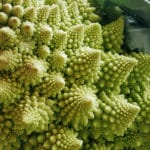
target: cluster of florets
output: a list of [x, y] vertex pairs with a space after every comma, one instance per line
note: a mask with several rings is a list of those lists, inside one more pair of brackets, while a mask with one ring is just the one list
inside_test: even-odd
[[[90, 6], [88, 1], [79, 0], [75, 1], [71, 0], [0, 0], [0, 144], [0, 150], [75, 150], [82, 149], [86, 150], [113, 149], [119, 149], [134, 147], [129, 140], [136, 142], [135, 147], [143, 146], [147, 146], [149, 141], [150, 127], [150, 119], [149, 115], [150, 111], [149, 77], [150, 73], [150, 56], [145, 54], [120, 55], [115, 52], [120, 52], [123, 41], [123, 37], [124, 21], [123, 17], [105, 26], [101, 26], [98, 22], [99, 16], [94, 14], [95, 8]], [[117, 144], [119, 140], [121, 144]]]

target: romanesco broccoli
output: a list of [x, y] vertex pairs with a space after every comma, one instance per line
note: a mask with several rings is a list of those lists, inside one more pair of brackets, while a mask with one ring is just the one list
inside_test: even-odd
[[150, 96], [149, 92], [150, 88], [150, 55], [138, 53], [127, 54], [122, 48], [124, 33], [124, 20], [123, 16], [112, 22], [104, 26], [99, 23], [99, 16], [94, 13], [95, 8], [91, 6], [88, 0], [22, 0], [0, 0], [0, 150], [103, 150], [120, 150], [133, 148], [140, 149], [144, 148], [148, 150], [150, 139]]

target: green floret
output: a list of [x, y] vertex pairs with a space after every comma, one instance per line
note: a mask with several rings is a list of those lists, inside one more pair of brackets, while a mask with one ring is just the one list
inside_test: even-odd
[[21, 18], [22, 17], [24, 13], [24, 9], [23, 6], [17, 5], [16, 5], [12, 8], [12, 12], [13, 16], [15, 16], [19, 18]]
[[[114, 135], [123, 135], [127, 128], [130, 126], [140, 110], [140, 108], [136, 105], [131, 104], [127, 102], [127, 101], [123, 96], [119, 95], [115, 96], [114, 94], [106, 95], [105, 91], [101, 93], [99, 93], [99, 99], [98, 104], [99, 102], [99, 108], [97, 112], [95, 114], [96, 117], [94, 119], [92, 123], [92, 127], [91, 130], [95, 130], [93, 129], [99, 130], [99, 136], [105, 137], [106, 139], [111, 140], [112, 140]], [[93, 137], [98, 137], [94, 135], [93, 135]], [[108, 129], [109, 127], [109, 131]], [[96, 134], [98, 134], [97, 132]]]
[[62, 30], [56, 30], [54, 33], [53, 39], [52, 39], [50, 47], [52, 47], [50, 48], [57, 50], [55, 49], [60, 50], [64, 50], [66, 48], [67, 40], [67, 33]]
[[122, 88], [122, 92], [125, 94], [137, 93], [140, 94], [141, 92], [141, 97], [145, 91], [149, 86], [149, 82], [150, 68], [150, 64], [149, 66], [150, 60], [150, 55], [140, 53], [138, 54], [133, 53], [130, 57], [136, 58], [138, 60], [138, 64], [136, 65], [128, 78], [127, 82], [126, 82]]
[[7, 149], [8, 150], [18, 150], [21, 146], [21, 140], [19, 136], [12, 130], [13, 126], [13, 121], [10, 119], [9, 119], [2, 114], [0, 114], [0, 144], [1, 142], [0, 147], [0, 149], [3, 150]]
[[81, 16], [79, 15], [78, 4], [76, 1], [74, 1], [69, 5], [68, 10], [69, 15], [71, 18], [71, 24], [73, 25], [82, 23], [81, 20]]
[[49, 45], [50, 43], [51, 38], [52, 40], [53, 33], [52, 28], [50, 26], [41, 24], [37, 27], [37, 30], [35, 34], [35, 41], [39, 43], [37, 44], [44, 44]]
[[52, 55], [49, 59], [50, 65], [52, 71], [56, 71], [59, 72], [64, 70], [65, 67], [66, 69], [66, 64], [68, 59], [66, 53], [65, 55], [64, 51], [62, 51], [56, 50], [58, 51], [54, 51]]
[[26, 39], [27, 37], [27, 39], [30, 38], [28, 39], [32, 38], [34, 31], [35, 31], [34, 24], [28, 21], [24, 22], [23, 21], [21, 28], [21, 35], [24, 36], [22, 37]]
[[103, 41], [102, 36], [102, 30], [100, 24], [96, 23], [92, 23], [92, 24], [86, 26], [85, 29], [85, 34], [84, 43], [85, 45], [90, 47], [93, 48], [97, 49], [101, 49], [101, 45]]
[[2, 8], [5, 13], [10, 14], [12, 10], [12, 5], [8, 4], [4, 4]]
[[59, 4], [60, 0], [45, 0], [45, 4], [48, 5]]
[[[36, 22], [37, 20], [37, 9], [33, 7], [29, 7], [25, 9], [24, 12], [23, 18], [26, 20], [33, 22]], [[17, 12], [17, 14], [18, 14], [18, 13]]]
[[19, 135], [18, 136], [16, 132], [14, 132], [13, 127], [14, 127], [14, 123], [12, 119], [13, 119], [11, 115], [11, 113], [12, 113], [14, 109], [14, 104], [13, 106], [12, 104], [8, 106], [1, 109], [0, 112], [0, 144], [1, 142], [0, 146], [0, 149], [5, 150], [5, 149], [12, 150], [16, 150], [20, 149], [21, 145], [21, 139]]
[[52, 124], [49, 126], [50, 130], [46, 132], [40, 134], [32, 135], [27, 139], [23, 145], [24, 150], [30, 150], [34, 149], [41, 150], [60, 150], [79, 150], [82, 145], [82, 140], [77, 139], [77, 134], [71, 130], [65, 127], [61, 126], [56, 126]]
[[51, 74], [46, 76], [45, 78], [44, 76], [43, 82], [36, 86], [34, 92], [38, 95], [42, 95], [40, 96], [47, 97], [54, 96], [60, 92], [64, 87], [65, 85], [65, 81], [61, 74], [55, 73], [51, 73]]
[[122, 47], [123, 42], [124, 34], [123, 36], [124, 30], [124, 19], [125, 18], [121, 17], [120, 18], [115, 21], [114, 21], [111, 23], [104, 26], [103, 27], [103, 31], [102, 36], [103, 34], [103, 39], [104, 43], [103, 41], [104, 50], [107, 51], [111, 51], [113, 53], [118, 53], [122, 52], [121, 45]]
[[22, 5], [23, 1], [24, 0], [12, 0], [13, 5]]
[[94, 141], [88, 141], [90, 142], [85, 145], [84, 146], [82, 150], [86, 149], [87, 150], [112, 150], [112, 145], [106, 144], [104, 144], [100, 142], [99, 143]]
[[71, 55], [69, 60], [68, 58], [68, 61], [66, 69], [66, 73], [68, 81], [68, 82], [73, 83], [81, 84], [88, 83], [93, 83], [98, 80], [99, 76], [100, 67], [100, 63], [101, 51], [93, 49], [86, 47], [81, 48], [83, 49], [77, 51], [72, 55]]
[[5, 107], [12, 103], [16, 103], [16, 102], [20, 97], [23, 92], [23, 88], [20, 86], [23, 86], [19, 83], [20, 84], [17, 84], [15, 79], [14, 81], [12, 78], [12, 80], [7, 77], [3, 78], [0, 78], [0, 103], [3, 104], [4, 108]]
[[[149, 129], [150, 123], [150, 115], [149, 117], [150, 109], [149, 111], [150, 103], [150, 94], [144, 93], [146, 94], [142, 94], [145, 96], [140, 96], [140, 94], [136, 93], [132, 94], [129, 98], [129, 100], [131, 103], [135, 103], [139, 105], [141, 109], [140, 110], [139, 114], [136, 118], [134, 123], [132, 124], [131, 129], [131, 130], [137, 132], [141, 132], [142, 134], [142, 132], [146, 133], [150, 132], [150, 127]], [[150, 89], [149, 87], [148, 92]]]
[[147, 142], [142, 145], [138, 147], [137, 146], [137, 150], [148, 150], [150, 146], [149, 140], [150, 141], [149, 139], [148, 142]]
[[19, 27], [21, 23], [20, 19], [17, 17], [10, 17], [8, 21], [8, 25], [11, 27], [15, 29]]
[[16, 67], [18, 67], [19, 64], [21, 64], [22, 60], [21, 54], [16, 51], [11, 50], [13, 51], [5, 51], [7, 50], [3, 51], [1, 49], [0, 54], [0, 71], [12, 71], [12, 72], [14, 71]]
[[[134, 69], [129, 78], [130, 82], [131, 80], [131, 85], [134, 81], [138, 84], [136, 85], [139, 85], [141, 90], [143, 89], [144, 91], [144, 84], [142, 83], [145, 83], [145, 85], [148, 85], [149, 81], [150, 71], [150, 55], [140, 53], [138, 54], [133, 53], [131, 56], [132, 57], [137, 59], [138, 60], [138, 64]], [[131, 79], [131, 77], [136, 77], [133, 79]]]
[[49, 56], [51, 52], [49, 47], [46, 45], [40, 45], [37, 50], [37, 53], [39, 57], [43, 58], [43, 59], [48, 57]]
[[48, 125], [53, 119], [53, 112], [51, 109], [52, 103], [51, 101], [44, 98], [45, 97], [37, 98], [34, 96], [30, 97], [26, 96], [25, 98], [18, 103], [18, 105], [16, 105], [13, 112], [12, 113], [12, 117], [14, 121], [14, 129], [17, 134], [21, 134], [25, 132], [28, 135], [35, 131], [36, 132], [40, 132], [48, 130]]
[[76, 49], [81, 48], [84, 38], [84, 26], [81, 24], [77, 25], [76, 25], [71, 28], [69, 32], [68, 30], [67, 44], [67, 48], [72, 50]]
[[48, 20], [48, 24], [54, 29], [58, 29], [60, 27], [61, 23], [59, 22], [61, 22], [61, 18], [59, 6], [58, 5], [54, 5], [54, 3], [50, 8], [50, 10]]
[[[49, 139], [51, 146], [52, 144], [52, 149], [68, 150], [75, 149], [73, 150], [78, 150], [81, 146], [82, 145], [82, 141], [76, 138], [77, 135], [72, 131], [68, 130], [67, 128], [59, 127], [58, 128], [54, 128], [52, 131], [52, 134]], [[45, 142], [46, 144], [46, 141]]]
[[35, 59], [37, 58], [27, 58], [24, 63], [24, 64], [20, 66], [18, 70], [17, 70], [15, 74], [19, 81], [20, 82], [24, 84], [25, 86], [27, 85], [31, 85], [29, 84], [35, 85], [41, 81], [42, 77], [44, 77], [46, 74], [48, 67], [48, 65], [46, 61]]
[[0, 22], [1, 24], [5, 24], [7, 22], [8, 16], [6, 13], [2, 12], [0, 12]]
[[136, 65], [128, 78], [127, 82], [122, 86], [122, 93], [125, 94], [131, 103], [135, 103], [141, 107], [141, 110], [135, 121], [135, 122], [132, 127], [133, 128], [132, 130], [143, 132], [149, 132], [150, 130], [149, 126], [150, 126], [149, 116], [150, 110], [149, 111], [150, 101], [150, 96], [149, 92], [150, 88], [149, 82], [150, 68], [149, 62], [150, 64], [150, 56], [146, 54], [142, 54], [141, 53], [137, 54], [132, 54], [132, 57], [137, 59], [138, 60], [138, 64]]
[[134, 148], [139, 149], [141, 146], [141, 150], [143, 150], [142, 147], [147, 144], [148, 141], [149, 143], [150, 137], [150, 133], [140, 133], [128, 132], [130, 133], [126, 133], [123, 137], [116, 137], [114, 144], [113, 149], [119, 150], [125, 148], [123, 147], [128, 148]]
[[0, 48], [5, 50], [6, 49], [12, 48], [13, 46], [17, 44], [17, 39], [16, 34], [11, 28], [7, 27], [4, 27], [0, 28]]
[[50, 6], [46, 5], [44, 6], [43, 6], [38, 9], [37, 8], [37, 12], [38, 22], [39, 20], [42, 24], [43, 21], [43, 23], [47, 22], [47, 20], [49, 17], [50, 10]]
[[88, 119], [93, 118], [93, 113], [96, 109], [97, 108], [96, 95], [95, 95], [93, 90], [87, 87], [83, 86], [78, 87], [75, 85], [67, 92], [62, 93], [64, 94], [59, 94], [58, 97], [59, 100], [58, 105], [60, 108], [60, 114], [63, 124], [66, 125], [71, 122], [72, 126], [76, 129], [79, 129], [80, 125], [82, 125], [86, 126], [88, 122]]
[[99, 91], [103, 91], [111, 93], [112, 92], [116, 93], [117, 95], [120, 91], [120, 86], [124, 83], [131, 72], [133, 68], [137, 63], [137, 60], [133, 58], [122, 56], [124, 55], [113, 54], [110, 52], [108, 53], [102, 53], [102, 60], [103, 62], [101, 66], [100, 77], [97, 83], [98, 88], [99, 86]]
[[70, 23], [71, 19], [69, 15], [67, 7], [66, 9], [66, 5], [65, 1], [59, 1], [58, 5], [60, 10], [61, 18], [61, 24], [60, 28], [65, 30], [66, 29], [70, 27], [71, 27], [71, 21]]
[[[87, 2], [89, 1], [84, 0], [86, 1], [80, 0], [75, 1], [77, 2], [79, 11], [79, 14], [81, 17], [82, 22], [86, 23], [84, 24], [89, 24], [91, 22], [97, 22], [99, 20], [99, 16], [95, 14], [94, 15], [95, 8], [94, 7], [90, 7], [90, 3]], [[67, 1], [69, 4], [73, 2], [72, 0], [71, 1], [67, 0]]]
[[25, 7], [29, 7], [32, 6], [36, 7], [40, 4], [39, 1], [40, 0], [25, 0], [27, 1], [22, 1], [22, 5]]

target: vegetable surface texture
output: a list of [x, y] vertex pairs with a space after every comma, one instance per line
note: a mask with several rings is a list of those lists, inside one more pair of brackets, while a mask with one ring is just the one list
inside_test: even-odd
[[122, 48], [124, 33], [124, 20], [123, 16], [112, 22], [106, 25], [99, 24], [99, 16], [94, 13], [95, 9], [87, 0], [23, 0], [0, 0], [0, 150], [118, 150], [133, 149], [148, 150], [150, 141], [150, 57], [148, 54], [136, 53], [126, 53]]

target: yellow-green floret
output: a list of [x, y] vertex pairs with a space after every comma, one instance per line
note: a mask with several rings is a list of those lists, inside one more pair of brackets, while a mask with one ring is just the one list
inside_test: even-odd
[[104, 26], [103, 27], [103, 39], [104, 43], [103, 41], [104, 50], [106, 51], [110, 51], [114, 53], [118, 53], [122, 52], [121, 46], [123, 45], [124, 31], [124, 19], [125, 18], [121, 17], [120, 18], [111, 23]]

